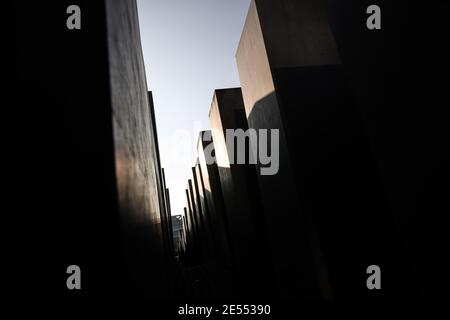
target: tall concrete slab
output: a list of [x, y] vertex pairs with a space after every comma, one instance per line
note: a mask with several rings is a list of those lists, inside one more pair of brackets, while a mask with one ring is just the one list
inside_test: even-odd
[[[127, 257], [129, 277], [134, 280], [132, 286], [138, 286], [145, 295], [150, 295], [154, 294], [147, 284], [152, 282], [154, 276], [147, 271], [165, 260], [159, 258], [162, 252], [161, 244], [155, 248], [147, 247], [147, 243], [160, 243], [162, 237], [161, 214], [164, 214], [160, 172], [160, 165], [153, 106], [148, 97], [144, 65], [140, 41], [139, 29], [136, 2], [115, 2], [105, 2], [107, 19], [108, 53], [112, 116], [116, 165], [116, 173], [119, 207], [123, 224], [128, 227], [124, 229], [124, 236], [130, 244], [124, 247], [124, 253]], [[141, 254], [147, 250], [152, 250], [146, 255]]]
[[224, 202], [221, 187], [217, 164], [215, 161], [210, 161], [215, 153], [214, 148], [214, 143], [211, 131], [202, 131], [199, 136], [197, 148], [198, 148], [199, 166], [201, 170], [205, 197], [212, 228], [213, 241], [215, 248], [216, 258], [219, 263], [228, 268], [232, 268], [234, 259], [231, 247], [228, 222], [224, 210]]
[[[201, 218], [200, 207], [198, 206], [196, 190], [195, 188], [193, 179], [196, 177], [192, 177], [194, 178], [188, 180], [188, 187], [189, 199], [192, 212], [194, 226], [196, 237], [196, 250], [198, 257], [198, 262], [204, 262], [205, 260], [206, 248], [206, 244], [204, 240], [204, 236], [205, 232], [203, 224]], [[190, 169], [194, 172], [195, 167]]]
[[158, 192], [161, 221], [161, 227], [162, 231], [164, 252], [166, 261], [166, 264], [170, 265], [174, 263], [173, 258], [174, 257], [173, 250], [171, 221], [170, 214], [167, 207], [166, 190], [165, 175], [164, 170], [161, 166], [158, 137], [157, 132], [156, 119], [153, 100], [153, 96], [151, 91], [149, 91], [148, 96], [150, 116], [151, 126], [151, 134], [155, 150], [154, 158], [156, 162], [156, 167], [154, 168], [159, 170], [155, 172], [158, 183]]
[[189, 237], [191, 241], [191, 245], [193, 246], [195, 242], [196, 236], [195, 227], [195, 223], [193, 217], [192, 208], [189, 197], [190, 199], [189, 190], [187, 189], [185, 190], [186, 196], [186, 202], [187, 200], [186, 207], [186, 212], [188, 229]]
[[191, 244], [189, 249], [189, 253], [191, 256], [190, 263], [195, 265], [203, 262], [203, 253], [201, 241], [201, 230], [198, 219], [197, 215], [197, 211], [194, 200], [192, 185], [192, 179], [188, 179], [188, 185], [186, 190], [187, 207], [187, 211], [189, 219], [190, 230], [189, 231], [191, 240]]
[[215, 255], [213, 246], [212, 229], [211, 223], [209, 215], [209, 211], [207, 206], [204, 187], [203, 179], [198, 158], [195, 167], [193, 167], [193, 181], [194, 193], [196, 198], [195, 200], [196, 206], [198, 210], [198, 214], [201, 227], [202, 245], [204, 252], [205, 257], [205, 261], [215, 261]]
[[[165, 188], [165, 202], [167, 214], [168, 218], [170, 218], [169, 229], [173, 231], [173, 227], [172, 223], [173, 219], [172, 218], [170, 202], [170, 192], [168, 188]], [[174, 252], [174, 241], [173, 237], [171, 237], [170, 242], [171, 242], [172, 252], [173, 254]], [[163, 170], [163, 172], [163, 178], [165, 175]], [[165, 177], [164, 180], [165, 181]], [[164, 183], [165, 186], [165, 182]]]
[[[24, 126], [20, 136], [27, 139], [16, 141], [17, 166], [30, 169], [22, 176], [20, 169], [10, 185], [13, 193], [9, 198], [15, 203], [22, 203], [19, 213], [3, 221], [9, 230], [7, 238], [14, 239], [15, 245], [2, 250], [2, 273], [9, 275], [1, 287], [11, 296], [67, 297], [130, 296], [161, 298], [167, 293], [164, 277], [164, 259], [159, 196], [159, 182], [155, 129], [152, 123], [140, 41], [136, 1], [81, 1], [77, 3], [81, 8], [81, 30], [70, 30], [66, 27], [67, 9], [74, 2], [66, 1], [39, 3], [30, 1], [19, 5], [14, 10], [14, 24], [17, 85], [15, 110], [21, 110], [20, 118], [12, 114], [10, 119]], [[67, 290], [67, 268], [74, 264], [81, 268], [82, 290]], [[31, 286], [26, 276], [31, 265], [36, 275]]]
[[[386, 206], [393, 216], [396, 226], [395, 232], [399, 234], [402, 242], [402, 252], [408, 261], [399, 265], [406, 279], [398, 278], [393, 266], [385, 266], [386, 274], [409, 291], [405, 294], [428, 297], [450, 297], [447, 290], [450, 280], [442, 276], [450, 267], [449, 261], [440, 253], [446, 250], [446, 243], [450, 242], [444, 217], [440, 212], [448, 211], [448, 202], [443, 192], [444, 181], [449, 179], [444, 167], [448, 157], [442, 147], [446, 142], [449, 132], [442, 106], [448, 104], [447, 81], [443, 81], [450, 70], [449, 47], [443, 40], [449, 35], [445, 17], [450, 8], [450, 3], [443, 1], [420, 2], [413, 4], [406, 0], [394, 1], [381, 0], [374, 3], [367, 1], [329, 1], [329, 12], [330, 22], [347, 76], [350, 80], [352, 90], [355, 94], [355, 101], [369, 139], [371, 151], [376, 161], [382, 186], [386, 195]], [[367, 20], [366, 9], [373, 4], [378, 5], [381, 11], [381, 30], [368, 30], [362, 22]], [[410, 28], [415, 28], [417, 32], [410, 32]]]
[[162, 213], [162, 222], [163, 220], [162, 226], [165, 233], [165, 242], [167, 259], [169, 264], [173, 263], [174, 252], [173, 241], [173, 236], [172, 219], [170, 211], [170, 205], [169, 190], [166, 188], [165, 173], [164, 167], [161, 170], [161, 186], [160, 191], [161, 195], [160, 200], [162, 204], [163, 209], [161, 215]]
[[189, 251], [193, 241], [192, 238], [193, 234], [192, 236], [191, 227], [190, 228], [191, 221], [189, 211], [187, 208], [188, 207], [184, 207], [184, 220], [185, 224], [184, 225], [185, 229], [184, 229], [186, 248], [186, 254]]
[[[233, 251], [235, 255], [235, 266], [238, 273], [242, 278], [242, 283], [246, 283], [241, 293], [243, 295], [247, 294], [251, 296], [267, 294], [273, 292], [269, 282], [272, 278], [270, 262], [265, 259], [267, 248], [265, 218], [261, 212], [262, 208], [255, 166], [249, 163], [250, 147], [249, 138], [245, 142], [235, 137], [233, 152], [227, 148], [227, 130], [242, 130], [246, 132], [248, 128], [242, 96], [240, 87], [231, 89], [223, 89], [215, 91], [209, 115], [211, 129], [214, 141], [215, 152], [224, 203], [225, 212], [229, 226], [230, 237]], [[245, 153], [247, 160], [243, 163], [239, 163], [239, 152]]]
[[195, 215], [195, 219], [201, 240], [203, 243], [204, 232], [205, 226], [202, 218], [203, 214], [202, 213], [202, 209], [201, 205], [199, 201], [198, 186], [197, 177], [195, 171], [195, 167], [192, 167], [191, 170], [192, 175], [192, 179], [189, 180], [189, 189], [192, 203], [193, 209]]
[[[367, 267], [375, 260], [390, 269], [394, 278], [403, 276], [397, 266], [401, 265], [400, 249], [391, 215], [386, 206], [375, 163], [370, 150], [369, 141], [355, 106], [355, 98], [348, 86], [348, 81], [328, 18], [326, 2], [320, 1], [282, 1], [254, 0], [251, 5], [237, 53], [237, 61], [249, 127], [256, 129], [279, 129], [279, 171], [274, 175], [259, 175], [264, 211], [268, 223], [269, 243], [278, 278], [280, 294], [284, 298], [314, 297], [323, 298], [374, 295], [361, 280]], [[392, 280], [386, 294], [404, 290]], [[258, 171], [263, 167], [259, 162]]]
[[190, 212], [190, 214], [192, 225], [193, 233], [195, 234], [196, 240], [197, 241], [199, 240], [200, 236], [200, 230], [198, 221], [197, 212], [195, 205], [192, 187], [192, 181], [190, 178], [188, 181], [187, 190], [186, 188], [187, 194], [188, 208]]

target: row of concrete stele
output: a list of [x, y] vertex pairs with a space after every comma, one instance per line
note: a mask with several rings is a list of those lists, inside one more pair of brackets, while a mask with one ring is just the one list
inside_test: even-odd
[[[372, 1], [360, 0], [252, 0], [236, 55], [241, 88], [216, 90], [211, 108], [210, 122], [217, 163], [207, 165], [204, 153], [210, 142], [199, 139], [197, 159], [186, 192], [187, 202], [182, 226], [171, 217], [170, 198], [161, 167], [152, 100], [148, 93], [141, 46], [136, 1], [79, 1], [82, 18], [80, 30], [68, 30], [65, 23], [67, 6], [75, 4], [66, 0], [55, 3], [34, 2], [15, 4], [15, 50], [17, 85], [13, 94], [14, 108], [5, 108], [6, 118], [13, 125], [13, 179], [6, 178], [8, 207], [15, 208], [14, 214], [3, 214], [2, 265], [3, 289], [11, 295], [70, 296], [134, 296], [158, 299], [172, 297], [273, 297], [282, 299], [405, 296], [448, 296], [447, 225], [443, 217], [449, 210], [442, 182], [448, 181], [444, 168], [448, 131], [443, 105], [448, 105], [449, 50], [446, 46], [448, 1], [434, 1], [418, 7], [405, 0], [377, 0], [382, 16], [381, 29], [369, 30], [366, 25], [366, 10]], [[262, 164], [231, 164], [224, 140], [225, 129], [279, 129], [279, 171], [273, 175], [260, 175]], [[75, 263], [82, 270], [82, 290], [67, 290], [65, 269]], [[366, 268], [371, 265], [381, 266], [383, 290], [368, 290]], [[30, 286], [29, 269], [36, 275]], [[176, 225], [183, 231], [172, 234]]]
[[[429, 249], [439, 257], [445, 243], [443, 233], [428, 232], [426, 237], [419, 237], [426, 225], [429, 231], [440, 227], [434, 223], [442, 220], [438, 214], [429, 213], [427, 206], [445, 205], [438, 188], [440, 164], [443, 155], [435, 138], [442, 142], [443, 137], [437, 104], [438, 98], [449, 99], [435, 90], [443, 86], [436, 76], [445, 74], [440, 70], [429, 71], [424, 58], [427, 45], [443, 51], [442, 42], [437, 43], [445, 30], [436, 21], [420, 34], [410, 34], [405, 28], [413, 17], [438, 14], [441, 4], [423, 13], [409, 6], [407, 17], [401, 10], [401, 5], [381, 1], [380, 6], [386, 17], [381, 30], [368, 30], [365, 23], [367, 4], [363, 1], [280, 1], [254, 0], [251, 4], [237, 51], [236, 58], [242, 88], [215, 90], [209, 114], [211, 131], [200, 132], [197, 160], [187, 187], [180, 250], [181, 261], [188, 266], [221, 265], [220, 273], [228, 273], [233, 280], [230, 290], [249, 297], [316, 298], [405, 296], [412, 295], [438, 295], [444, 293], [429, 281], [430, 266], [425, 261], [432, 256]], [[260, 175], [262, 163], [236, 164], [236, 154], [226, 148], [226, 129], [279, 129], [279, 171], [273, 175]], [[366, 283], [368, 266], [379, 265], [383, 275], [383, 290], [369, 290]], [[216, 163], [209, 164], [205, 161], [213, 141]], [[414, 107], [418, 101], [427, 102], [427, 109]], [[427, 128], [419, 133], [411, 121]], [[424, 191], [425, 183], [433, 185], [434, 191]], [[450, 65], [441, 61], [439, 67], [448, 71]], [[434, 76], [424, 80], [426, 73]]]

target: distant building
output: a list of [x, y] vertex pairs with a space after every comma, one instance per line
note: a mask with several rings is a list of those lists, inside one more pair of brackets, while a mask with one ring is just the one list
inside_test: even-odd
[[182, 246], [182, 242], [183, 224], [183, 216], [181, 215], [171, 216], [172, 222], [173, 237], [174, 245], [174, 250], [177, 256], [180, 251], [180, 246]]

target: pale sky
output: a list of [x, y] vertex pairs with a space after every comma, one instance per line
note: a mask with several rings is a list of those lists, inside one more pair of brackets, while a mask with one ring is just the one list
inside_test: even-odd
[[148, 87], [153, 93], [160, 150], [161, 161], [166, 173], [166, 182], [170, 191], [172, 215], [182, 214], [186, 201], [185, 191], [188, 179], [192, 177], [191, 168], [195, 163], [197, 153], [196, 144], [199, 131], [209, 128], [208, 116], [214, 89], [240, 87], [235, 55], [247, 12], [250, 4], [250, 0], [137, 0], [138, 5], [142, 45], [146, 69]]

